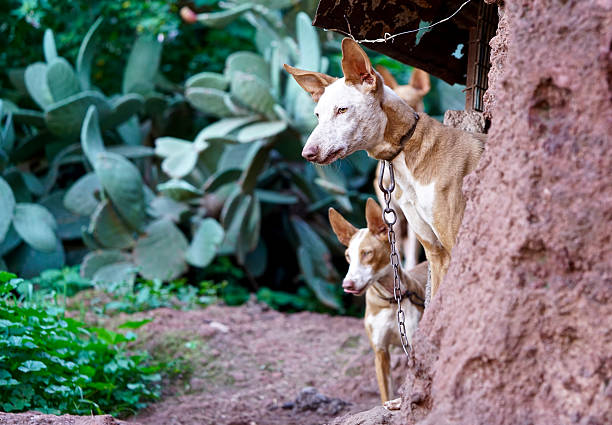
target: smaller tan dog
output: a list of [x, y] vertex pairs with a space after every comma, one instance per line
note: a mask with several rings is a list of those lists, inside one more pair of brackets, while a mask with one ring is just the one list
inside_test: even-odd
[[[398, 308], [393, 296], [393, 274], [389, 259], [390, 251], [390, 244], [387, 237], [387, 227], [382, 219], [382, 209], [371, 197], [366, 203], [366, 213], [367, 229], [357, 229], [333, 208], [328, 209], [330, 223], [340, 242], [347, 247], [346, 254], [349, 269], [342, 285], [345, 292], [356, 295], [366, 294], [365, 329], [375, 354], [375, 368], [381, 399], [384, 404], [389, 401], [393, 391], [389, 349], [390, 345], [401, 346], [397, 321], [397, 312]], [[424, 300], [427, 277], [427, 263], [423, 262], [406, 273], [400, 266], [403, 296], [402, 307], [405, 313], [405, 324], [408, 341], [412, 346], [412, 338], [423, 312], [422, 300]], [[394, 401], [388, 408], [396, 408], [400, 400]], [[412, 304], [412, 299], [420, 305]]]

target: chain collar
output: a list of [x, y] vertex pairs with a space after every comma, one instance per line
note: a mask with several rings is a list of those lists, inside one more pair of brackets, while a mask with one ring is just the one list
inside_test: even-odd
[[[418, 307], [424, 308], [425, 306], [425, 300], [415, 292], [409, 290], [405, 290], [401, 295], [402, 299], [406, 298], [414, 305]], [[383, 298], [391, 304], [395, 303], [396, 301], [394, 297], [385, 297], [387, 298]]]

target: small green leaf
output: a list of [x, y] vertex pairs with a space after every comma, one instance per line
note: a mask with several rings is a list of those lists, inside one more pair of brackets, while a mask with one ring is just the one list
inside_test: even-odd
[[140, 94], [130, 93], [114, 98], [111, 102], [112, 109], [104, 118], [101, 123], [102, 127], [107, 128], [114, 128], [120, 125], [138, 113], [144, 107], [144, 99]]
[[199, 110], [207, 114], [222, 118], [234, 116], [234, 112], [226, 105], [225, 98], [228, 94], [226, 92], [212, 88], [195, 87], [193, 88], [188, 88], [185, 93], [185, 96], [192, 105]]
[[80, 92], [80, 85], [76, 75], [71, 65], [63, 57], [58, 57], [48, 62], [47, 71], [46, 73], [47, 83], [53, 99], [56, 103]]
[[47, 367], [43, 362], [39, 361], [38, 361], [29, 360], [24, 362], [19, 366], [18, 370], [25, 373], [39, 371], [47, 368]]
[[296, 32], [300, 56], [298, 68], [315, 71], [320, 71], [321, 59], [321, 50], [318, 35], [312, 24], [310, 17], [305, 12], [299, 12], [296, 17]]
[[55, 251], [58, 241], [55, 232], [57, 225], [54, 218], [48, 210], [40, 205], [27, 203], [17, 203], [15, 209], [13, 224], [16, 231], [27, 244], [40, 251], [50, 253]]
[[47, 71], [47, 64], [40, 62], [38, 62], [27, 66], [24, 76], [25, 85], [31, 98], [44, 110], [54, 102], [52, 95], [48, 86], [46, 77]]
[[98, 43], [98, 35], [100, 32], [101, 25], [103, 18], [99, 17], [90, 28], [84, 38], [79, 49], [76, 65], [76, 68], [79, 80], [84, 90], [87, 90], [91, 88], [90, 78], [93, 59], [97, 49]]
[[217, 252], [218, 247], [222, 242], [224, 238], [224, 231], [222, 227], [218, 222], [211, 218], [205, 218], [200, 224], [186, 253], [186, 259], [191, 265], [202, 268], [207, 266], [214, 258]]
[[123, 283], [128, 285], [132, 285], [135, 279], [137, 272], [137, 267], [133, 264], [129, 262], [120, 262], [101, 266], [95, 273], [92, 278], [92, 281], [96, 283]]
[[172, 137], [160, 137], [155, 140], [155, 153], [156, 155], [164, 158], [175, 155], [181, 154], [189, 150], [193, 149], [193, 144], [189, 141]]
[[57, 234], [62, 240], [67, 240], [80, 239], [82, 226], [87, 225], [87, 218], [67, 210], [62, 202], [65, 195], [64, 191], [58, 190], [40, 199], [40, 203], [43, 207], [47, 208], [54, 217], [58, 225]]
[[208, 178], [204, 184], [203, 189], [206, 192], [213, 192], [222, 186], [226, 184], [231, 183], [238, 180], [242, 174], [242, 169], [236, 168], [229, 168], [218, 171]]
[[287, 127], [287, 123], [284, 121], [271, 121], [267, 122], [263, 122], [252, 124], [242, 128], [237, 135], [238, 141], [242, 143], [246, 143], [258, 140], [272, 137], [284, 131]]
[[282, 204], [294, 204], [298, 202], [298, 198], [296, 196], [277, 192], [266, 190], [260, 189], [256, 189], [255, 192], [259, 198], [261, 202], [267, 203]]
[[271, 119], [276, 119], [276, 115], [274, 109], [275, 100], [270, 92], [270, 88], [266, 84], [266, 83], [256, 76], [237, 71], [233, 75], [231, 81], [231, 93], [240, 102], [254, 111], [262, 114]]
[[246, 161], [247, 165], [242, 174], [240, 181], [243, 192], [250, 193], [254, 190], [259, 176], [267, 163], [270, 149], [262, 142], [252, 142], [252, 147], [248, 152]]
[[256, 120], [258, 116], [252, 116], [248, 117], [227, 118], [220, 120], [206, 127], [196, 136], [196, 140], [200, 139], [205, 140], [222, 137], [226, 136], [232, 132], [245, 125]]
[[201, 13], [197, 15], [198, 21], [207, 26], [217, 28], [223, 28], [236, 19], [245, 12], [253, 8], [253, 4], [247, 3], [225, 11], [209, 13]]
[[11, 188], [5, 180], [0, 176], [0, 205], [2, 205], [0, 208], [0, 242], [4, 241], [12, 221], [16, 202]]
[[171, 280], [176, 278], [186, 271], [187, 266], [185, 262], [185, 254], [188, 247], [188, 243], [185, 237], [182, 233], [171, 221], [162, 219], [154, 222], [148, 226], [144, 235], [138, 239], [134, 248], [134, 259], [138, 267], [142, 276], [148, 279], [154, 279]]
[[102, 267], [116, 263], [124, 262], [128, 262], [129, 259], [127, 255], [117, 250], [99, 250], [97, 251], [93, 251], [87, 254], [81, 263], [80, 272], [81, 276], [88, 279], [92, 279], [96, 272], [102, 268]]
[[243, 51], [239, 51], [231, 54], [226, 61], [225, 73], [230, 80], [235, 79], [235, 73], [239, 72], [258, 77], [266, 85], [270, 85], [270, 73], [269, 66], [265, 59], [260, 55], [256, 53]]
[[53, 31], [50, 29], [46, 29], [44, 34], [43, 41], [43, 50], [46, 62], [50, 63], [59, 56], [58, 55], [54, 38]]
[[193, 76], [188, 79], [185, 83], [186, 88], [194, 88], [196, 87], [211, 88], [223, 91], [227, 89], [229, 85], [229, 81], [224, 75], [216, 73], [210, 72], [203, 72]]
[[181, 219], [182, 214], [190, 210], [189, 209], [188, 205], [184, 203], [178, 202], [168, 197], [162, 196], [158, 196], [153, 199], [150, 204], [150, 214], [156, 218], [163, 218], [168, 219], [176, 223], [178, 223]]
[[110, 112], [110, 106], [106, 99], [99, 92], [91, 91], [84, 91], [49, 105], [45, 114], [45, 119], [48, 127], [51, 132], [57, 135], [72, 138], [76, 138], [80, 133], [82, 136], [81, 130], [89, 108], [93, 106], [97, 108], [98, 112], [102, 117]]
[[97, 175], [94, 173], [88, 173], [77, 180], [65, 194], [63, 202], [67, 210], [79, 215], [88, 216], [92, 214], [100, 200], [95, 196], [100, 192], [101, 188]]
[[133, 46], [128, 59], [123, 80], [123, 93], [135, 92], [143, 95], [153, 90], [154, 86], [154, 78], [158, 71], [161, 57], [162, 45], [156, 39], [146, 36], [141, 36], [136, 41]]
[[118, 326], [119, 329], [138, 329], [147, 324], [153, 321], [153, 319], [151, 318], [146, 318], [141, 320], [135, 321], [127, 321]]
[[134, 242], [132, 235], [132, 231], [125, 225], [113, 207], [113, 205], [106, 199], [101, 202], [93, 213], [91, 219], [89, 231], [104, 248], [115, 249], [125, 249], [130, 247]]
[[174, 200], [178, 201], [182, 201], [199, 197], [204, 193], [189, 183], [183, 180], [172, 179], [167, 182], [157, 186], [158, 191], [169, 197]]
[[108, 152], [100, 152], [97, 157], [94, 168], [99, 179], [101, 185], [110, 198], [120, 217], [132, 228], [136, 230], [140, 230], [144, 223], [145, 215], [145, 203], [142, 179], [138, 170], [130, 161], [121, 156]]
[[181, 178], [191, 173], [197, 162], [199, 153], [192, 147], [192, 148], [181, 153], [169, 156], [162, 161], [162, 170], [172, 178]]

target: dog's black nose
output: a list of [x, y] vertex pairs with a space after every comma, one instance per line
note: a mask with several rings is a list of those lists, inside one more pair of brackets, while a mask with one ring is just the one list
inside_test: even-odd
[[302, 152], [302, 156], [306, 159], [310, 161], [313, 161], [317, 156], [319, 152], [319, 148], [315, 145], [311, 145], [309, 146], [305, 146]]

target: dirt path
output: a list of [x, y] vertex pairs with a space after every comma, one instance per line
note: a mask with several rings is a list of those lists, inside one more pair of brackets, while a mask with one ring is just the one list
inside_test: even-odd
[[[239, 307], [212, 306], [202, 310], [184, 311], [160, 309], [134, 315], [115, 317], [107, 325], [148, 317], [154, 320], [139, 329], [138, 347], [145, 347], [159, 360], [171, 362], [177, 373], [170, 382], [165, 382], [163, 398], [127, 422], [150, 425], [292, 425], [323, 424], [348, 413], [366, 410], [380, 404], [373, 364], [373, 357], [360, 318], [334, 317], [312, 313], [282, 314], [255, 303]], [[399, 383], [404, 373], [404, 360], [398, 350], [392, 358], [395, 382]], [[10, 415], [11, 419], [0, 414], [0, 423], [29, 424], [39, 423], [24, 415]], [[113, 423], [109, 417], [99, 423]], [[54, 423], [41, 417], [41, 423]]]
[[[288, 315], [265, 309], [260, 304], [234, 308], [215, 306], [202, 310], [184, 312], [167, 309], [153, 311], [155, 320], [142, 329], [146, 333], [145, 346], [152, 352], [166, 351], [167, 355], [185, 359], [184, 363], [193, 366], [161, 401], [133, 419], [144, 424], [161, 425], [182, 424], [257, 425], [321, 424], [346, 413], [369, 409], [380, 403], [373, 366], [373, 357], [360, 319], [305, 313]], [[395, 355], [393, 363], [397, 380], [403, 374], [400, 355]], [[299, 394], [305, 387], [315, 387], [317, 392], [309, 391]], [[321, 395], [328, 398], [340, 400], [325, 400]]]

